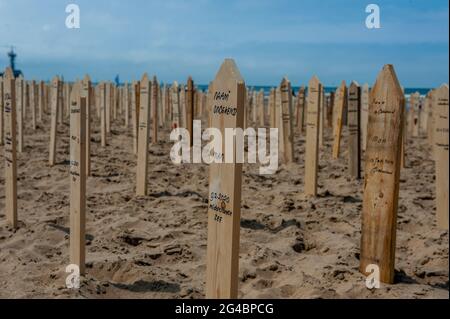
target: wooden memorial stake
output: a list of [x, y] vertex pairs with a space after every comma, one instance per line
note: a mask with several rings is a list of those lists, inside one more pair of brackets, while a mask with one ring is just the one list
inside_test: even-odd
[[3, 77], [0, 77], [0, 146], [4, 144], [4, 101], [4, 94]]
[[57, 124], [58, 115], [61, 110], [60, 104], [61, 100], [60, 96], [61, 92], [61, 82], [58, 77], [54, 77], [51, 84], [51, 91], [52, 89], [51, 97], [51, 119], [50, 138], [49, 161], [50, 167], [55, 165], [56, 152]]
[[264, 93], [263, 89], [261, 89], [258, 94], [258, 109], [259, 125], [261, 128], [265, 126], [265, 116], [264, 97]]
[[38, 120], [41, 124], [43, 120], [43, 114], [45, 106], [45, 83], [42, 81], [40, 81], [38, 89], [38, 100], [39, 98], [38, 105]]
[[297, 102], [297, 115], [296, 120], [297, 128], [299, 129], [300, 133], [303, 133], [304, 129], [305, 119], [305, 99], [306, 101], [305, 94], [305, 88], [306, 87], [302, 86], [299, 88]]
[[413, 96], [413, 101], [414, 101], [411, 106], [412, 108], [412, 119], [411, 117], [412, 123], [412, 136], [415, 137], [419, 137], [420, 127], [420, 115], [421, 111], [420, 104], [420, 95], [417, 91]]
[[15, 79], [11, 68], [7, 68], [3, 76], [3, 87], [4, 107], [3, 111], [4, 121], [4, 130], [5, 182], [5, 214], [8, 222], [13, 228], [17, 228], [17, 173], [16, 150], [16, 108], [15, 85]]
[[16, 87], [16, 98], [17, 114], [16, 112], [17, 120], [17, 131], [18, 137], [17, 135], [18, 140], [17, 151], [20, 153], [24, 152], [23, 151], [24, 137], [23, 139], [24, 123], [23, 125], [24, 117], [24, 107], [25, 109], [24, 100], [24, 81], [23, 79], [20, 75], [15, 83]]
[[101, 136], [101, 145], [102, 147], [106, 147], [107, 143], [107, 114], [108, 110], [106, 105], [107, 103], [107, 94], [106, 89], [108, 85], [108, 84], [103, 82], [99, 84], [99, 95], [100, 99], [99, 103], [100, 107], [100, 114]]
[[193, 115], [194, 109], [193, 111], [194, 101], [194, 83], [190, 75], [187, 81], [186, 101], [185, 105], [186, 109], [186, 128], [188, 131], [190, 135], [190, 145], [192, 148], [193, 142]]
[[349, 161], [348, 168], [350, 176], [351, 176], [357, 179], [361, 179], [361, 152], [360, 119], [361, 95], [361, 90], [359, 85], [354, 80], [350, 86], [349, 90], [348, 105], [348, 127], [349, 135], [348, 139], [349, 149], [348, 156], [349, 154]]
[[[236, 145], [233, 144], [233, 158], [235, 163], [214, 163], [210, 164], [209, 187], [208, 232], [207, 256], [206, 297], [216, 299], [237, 298], [238, 294], [240, 215], [241, 199], [242, 163], [236, 163]], [[219, 129], [222, 134], [223, 149], [226, 149], [224, 145], [225, 128], [242, 128], [244, 114], [245, 84], [234, 61], [230, 59], [226, 59], [217, 74], [213, 86], [213, 100], [209, 101], [210, 114], [212, 127]], [[237, 109], [236, 114], [214, 113], [214, 105], [221, 105], [225, 108]], [[223, 154], [225, 159], [227, 154]]]
[[125, 128], [128, 128], [129, 126], [130, 108], [130, 94], [128, 82], [125, 82], [124, 89], [124, 109], [125, 123], [124, 121]]
[[86, 194], [86, 138], [85, 134], [86, 124], [86, 112], [87, 104], [86, 97], [83, 97], [81, 83], [77, 82], [72, 89], [70, 96], [70, 263], [75, 264], [79, 266], [80, 274], [83, 275], [85, 271], [85, 228]]
[[330, 94], [328, 98], [327, 112], [326, 116], [327, 120], [327, 125], [329, 128], [333, 128], [333, 116], [334, 110], [335, 92], [330, 92]]
[[132, 85], [132, 115], [133, 137], [133, 148], [134, 154], [137, 154], [138, 148], [138, 132], [139, 120], [140, 98], [140, 82], [138, 81], [134, 81]]
[[152, 144], [157, 144], [158, 138], [157, 139], [158, 133], [158, 103], [159, 89], [159, 85], [156, 76], [154, 76], [153, 79], [151, 90], [152, 94], [151, 97], [151, 101], [152, 123]]
[[434, 98], [433, 113], [435, 118], [434, 123], [435, 127], [433, 141], [434, 139], [434, 152], [436, 172], [436, 205], [437, 225], [440, 229], [449, 230], [449, 101], [448, 103], [449, 89], [446, 83], [432, 93], [436, 96]]
[[402, 130], [403, 113], [405, 100], [394, 69], [392, 65], [386, 65], [380, 73], [370, 94], [369, 107], [368, 137], [367, 142], [364, 191], [362, 217], [360, 271], [366, 275], [370, 273], [366, 271], [366, 267], [371, 264], [378, 265], [380, 272], [380, 282], [393, 284], [394, 278], [394, 272], [396, 237], [397, 211], [398, 203]]
[[337, 102], [335, 106], [336, 112], [335, 112], [333, 129], [334, 130], [333, 154], [332, 152], [333, 159], [339, 158], [340, 150], [341, 137], [343, 122], [344, 111], [347, 92], [345, 81], [342, 81], [340, 88], [337, 90], [337, 94], [336, 98]]
[[294, 145], [293, 140], [292, 101], [292, 94], [290, 81], [284, 77], [280, 85], [281, 95], [282, 116], [283, 126], [284, 149], [285, 161], [286, 164], [292, 163], [294, 160]]
[[271, 88], [269, 98], [269, 103], [270, 121], [270, 126], [271, 128], [275, 128], [276, 126], [275, 117], [276, 119], [275, 110], [276, 112], [275, 101], [275, 92], [276, 92], [274, 88]]
[[282, 112], [282, 100], [281, 91], [280, 87], [277, 87], [275, 95], [275, 118], [276, 126], [274, 127], [278, 128], [278, 137], [279, 155], [279, 159], [281, 163], [285, 163], [285, 154], [284, 134], [283, 125], [284, 127]]
[[136, 184], [136, 192], [137, 196], [145, 196], [147, 192], [147, 182], [148, 160], [149, 131], [150, 113], [150, 104], [151, 82], [150, 82], [147, 74], [144, 74], [140, 83], [140, 104], [139, 117], [138, 140], [138, 148]]
[[179, 91], [178, 84], [175, 80], [171, 88], [171, 93], [172, 113], [172, 122], [171, 129], [178, 128], [180, 127], [180, 110]]
[[113, 94], [113, 87], [112, 83], [107, 82], [109, 83], [104, 84], [106, 85], [105, 94], [106, 99], [105, 104], [106, 124], [106, 133], [109, 134], [111, 130], [111, 116], [112, 112]]
[[319, 137], [320, 113], [321, 85], [318, 78], [315, 76], [309, 81], [308, 92], [308, 103], [306, 125], [306, 143], [305, 166], [305, 194], [308, 196], [317, 196], [317, 173], [318, 167]]
[[362, 86], [361, 95], [361, 117], [360, 121], [361, 131], [361, 137], [362, 141], [361, 142], [362, 150], [366, 151], [367, 139], [367, 125], [368, 121], [369, 93], [369, 86], [367, 83]]
[[324, 144], [324, 129], [325, 123], [324, 125], [325, 119], [325, 94], [323, 85], [320, 85], [320, 100], [319, 108], [320, 112], [319, 119], [319, 146], [322, 148]]
[[85, 99], [86, 106], [85, 109], [85, 117], [86, 121], [85, 130], [85, 136], [86, 140], [85, 141], [86, 167], [86, 175], [89, 176], [91, 175], [91, 167], [90, 148], [91, 150], [90, 143], [90, 125], [91, 115], [90, 117], [92, 103], [91, 94], [91, 82], [90, 78], [87, 74], [82, 81], [82, 86], [81, 97]]
[[36, 122], [37, 118], [36, 109], [37, 100], [36, 91], [36, 84], [35, 80], [34, 80], [30, 82], [29, 87], [29, 104], [31, 109], [32, 117], [32, 126], [33, 130], [36, 130]]

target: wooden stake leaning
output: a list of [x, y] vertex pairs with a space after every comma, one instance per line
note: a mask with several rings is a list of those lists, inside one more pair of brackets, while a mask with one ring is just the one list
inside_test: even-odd
[[150, 104], [151, 82], [150, 82], [147, 74], [144, 74], [140, 83], [140, 105], [139, 116], [138, 139], [138, 155], [137, 160], [136, 191], [137, 196], [145, 196], [147, 192], [147, 183], [148, 161], [149, 130], [150, 114]]
[[436, 205], [437, 225], [440, 229], [449, 230], [449, 101], [448, 103], [449, 90], [448, 85], [444, 84], [433, 92], [435, 102], [433, 106], [434, 122], [435, 127], [433, 141], [434, 139], [434, 150], [436, 173]]
[[14, 76], [11, 68], [7, 68], [3, 76], [3, 88], [4, 106], [3, 110], [4, 122], [4, 134], [5, 178], [5, 214], [8, 222], [13, 228], [17, 228], [17, 172], [16, 149], [16, 107], [15, 84]]
[[[239, 248], [240, 218], [242, 171], [242, 163], [213, 163], [210, 165], [209, 186], [208, 232], [207, 257], [206, 297], [219, 299], [228, 298], [238, 298]], [[226, 59], [217, 74], [213, 86], [213, 100], [208, 100], [212, 127], [219, 129], [224, 139], [225, 134], [225, 128], [242, 128], [244, 115], [245, 91], [245, 84], [234, 61], [230, 59]], [[237, 111], [229, 114], [215, 111], [215, 105], [234, 109]], [[233, 158], [236, 159], [236, 145], [233, 144]]]
[[280, 85], [281, 95], [282, 118], [283, 124], [284, 151], [285, 163], [288, 164], [294, 162], [294, 148], [293, 135], [292, 96], [291, 86], [290, 81], [284, 77]]
[[350, 176], [359, 179], [361, 178], [361, 140], [360, 119], [361, 97], [361, 90], [358, 84], [353, 81], [349, 89], [348, 108], [348, 125], [349, 135], [348, 139], [349, 147], [349, 162], [348, 167]]
[[61, 83], [58, 77], [54, 77], [51, 84], [51, 120], [50, 137], [49, 160], [49, 166], [55, 166], [56, 150], [57, 128], [58, 123], [57, 122], [59, 112], [61, 108], [59, 104], [61, 101], [60, 95], [61, 93]]
[[380, 281], [386, 283], [393, 283], [394, 277], [397, 213], [399, 188], [400, 162], [404, 97], [396, 75], [392, 65], [386, 65], [378, 76], [377, 80], [370, 94], [368, 131], [367, 148], [365, 156], [365, 176], [362, 221], [362, 228], [360, 264], [360, 271], [367, 275], [372, 271], [367, 271], [367, 266], [373, 264], [379, 267], [380, 273]]
[[305, 194], [308, 196], [317, 196], [317, 179], [319, 143], [319, 136], [321, 93], [321, 85], [318, 78], [315, 76], [309, 81], [308, 92], [308, 104], [306, 124], [306, 143], [305, 166]]
[[75, 264], [79, 266], [80, 274], [83, 275], [85, 271], [85, 228], [86, 194], [86, 138], [85, 134], [86, 124], [86, 98], [82, 96], [82, 91], [81, 83], [77, 82], [74, 86], [70, 95], [70, 263]]
[[334, 117], [334, 123], [333, 127], [334, 131], [333, 154], [332, 153], [333, 159], [339, 159], [341, 138], [343, 122], [344, 111], [347, 92], [345, 81], [343, 81], [340, 87], [337, 91], [337, 95], [335, 99], [337, 100], [337, 104], [333, 106], [336, 111]]

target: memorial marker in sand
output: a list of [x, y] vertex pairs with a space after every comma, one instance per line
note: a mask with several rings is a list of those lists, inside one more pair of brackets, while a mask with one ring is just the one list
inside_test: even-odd
[[349, 152], [348, 151], [349, 159], [348, 169], [351, 176], [358, 179], [362, 178], [361, 177], [361, 148], [360, 119], [361, 97], [361, 90], [358, 84], [353, 81], [350, 86], [349, 90], [348, 105], [348, 128], [349, 134], [348, 138]]
[[333, 134], [334, 138], [332, 155], [334, 160], [335, 159], [339, 158], [340, 150], [341, 136], [342, 132], [343, 120], [345, 106], [347, 97], [347, 90], [346, 86], [345, 81], [342, 81], [341, 85], [337, 91], [337, 94], [335, 98], [337, 101], [334, 106], [335, 111], [333, 119], [334, 123], [333, 124], [333, 128], [334, 132]]
[[3, 82], [4, 82], [3, 77], [0, 77], [0, 146], [3, 145], [4, 141], [4, 114], [3, 116], [4, 110], [4, 89]]
[[5, 168], [5, 213], [7, 221], [13, 228], [17, 228], [17, 172], [16, 149], [16, 108], [15, 85], [15, 79], [11, 68], [7, 68], [3, 76], [3, 91], [4, 105], [3, 109], [4, 125], [4, 145]]
[[306, 143], [305, 166], [305, 194], [309, 196], [317, 196], [317, 179], [319, 143], [319, 136], [321, 93], [321, 85], [318, 78], [315, 75], [310, 81], [308, 87], [308, 103], [306, 125]]
[[85, 109], [85, 118], [86, 122], [85, 129], [85, 146], [86, 162], [85, 160], [86, 168], [86, 174], [88, 177], [91, 173], [91, 169], [90, 148], [91, 150], [90, 143], [90, 130], [91, 132], [90, 125], [91, 118], [90, 114], [92, 101], [91, 96], [91, 82], [90, 77], [87, 75], [83, 78], [81, 92], [81, 97], [85, 99], [86, 106]]
[[101, 145], [102, 147], [106, 147], [107, 143], [107, 126], [106, 122], [107, 114], [106, 116], [107, 110], [106, 103], [106, 90], [107, 84], [103, 82], [99, 84], [100, 108], [100, 114], [101, 136]]
[[144, 74], [140, 83], [140, 105], [139, 116], [138, 139], [137, 173], [136, 174], [136, 194], [139, 196], [145, 196], [147, 191], [148, 156], [149, 136], [150, 109], [151, 97], [151, 88], [152, 86], [147, 74]]
[[433, 114], [435, 119], [434, 122], [435, 127], [434, 132], [434, 153], [436, 172], [436, 204], [437, 226], [441, 229], [449, 230], [449, 104], [448, 100], [449, 90], [448, 85], [444, 84], [433, 92], [434, 96]]
[[159, 85], [156, 76], [154, 76], [153, 79], [151, 89], [151, 102], [152, 124], [152, 138], [151, 140], [152, 144], [157, 144], [158, 138], [158, 103], [159, 89]]
[[280, 85], [281, 97], [281, 105], [283, 128], [283, 141], [279, 141], [284, 143], [284, 154], [285, 164], [288, 164], [294, 162], [294, 153], [293, 132], [292, 99], [292, 94], [290, 81], [284, 77]]
[[404, 96], [392, 65], [386, 65], [382, 69], [370, 94], [367, 148], [365, 156], [365, 175], [362, 217], [360, 271], [368, 276], [367, 266], [373, 264], [378, 266], [380, 271], [380, 281], [386, 283], [394, 283], [394, 273], [396, 238], [397, 215], [399, 188], [401, 141], [402, 137], [402, 126], [404, 107]]
[[[242, 173], [242, 163], [236, 163], [236, 144], [232, 146], [234, 163], [214, 163], [210, 164], [209, 183], [208, 234], [206, 280], [206, 297], [215, 299], [238, 298], [239, 249], [241, 193]], [[225, 128], [242, 128], [244, 116], [245, 84], [234, 61], [230, 59], [226, 59], [217, 74], [213, 86], [213, 99], [208, 101], [212, 127], [219, 129], [222, 134], [222, 157], [226, 158], [231, 154], [224, 154], [230, 149], [224, 146]], [[234, 112], [219, 112], [218, 109], [230, 109]]]
[[61, 100], [60, 96], [61, 92], [61, 82], [58, 77], [54, 77], [51, 84], [51, 120], [50, 137], [49, 160], [49, 165], [51, 166], [55, 165], [56, 151], [57, 128], [57, 124], [58, 115], [61, 110], [60, 104]]
[[369, 98], [369, 86], [367, 83], [362, 86], [361, 93], [361, 113], [360, 111], [361, 117], [360, 123], [361, 129], [361, 142], [362, 150], [366, 151], [367, 139], [367, 128], [368, 118]]
[[186, 110], [186, 121], [185, 126], [189, 133], [190, 139], [189, 143], [192, 148], [193, 142], [193, 125], [194, 103], [194, 83], [190, 75], [187, 81], [186, 100], [185, 106]]
[[17, 128], [17, 150], [19, 153], [23, 153], [24, 135], [23, 137], [24, 126], [23, 122], [24, 122], [24, 112], [25, 107], [24, 94], [24, 87], [25, 83], [22, 76], [19, 76], [15, 82], [16, 88], [15, 94], [16, 96], [16, 104]]

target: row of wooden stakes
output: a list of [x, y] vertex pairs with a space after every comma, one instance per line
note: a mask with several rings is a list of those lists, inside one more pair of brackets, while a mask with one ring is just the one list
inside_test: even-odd
[[[327, 95], [317, 76], [312, 78], [307, 88], [301, 87], [295, 97], [288, 79], [284, 78], [278, 88], [272, 88], [267, 100], [263, 91], [248, 90], [233, 60], [226, 59], [206, 93], [196, 89], [190, 76], [186, 85], [160, 86], [155, 76], [152, 80], [145, 74], [141, 80], [119, 87], [104, 81], [94, 86], [88, 76], [74, 84], [64, 83], [56, 76], [49, 86], [43, 82], [27, 81], [22, 78], [14, 79], [11, 69], [7, 69], [0, 83], [0, 106], [3, 110], [0, 120], [0, 133], [5, 145], [6, 172], [5, 185], [5, 210], [7, 219], [13, 227], [17, 227], [16, 147], [23, 148], [23, 120], [26, 115], [26, 104], [31, 108], [33, 129], [42, 120], [43, 114], [50, 112], [51, 120], [49, 164], [54, 166], [58, 124], [70, 117], [70, 262], [79, 266], [83, 275], [85, 268], [85, 241], [86, 177], [90, 175], [90, 128], [93, 115], [100, 119], [102, 147], [106, 147], [112, 120], [123, 119], [123, 126], [130, 127], [130, 117], [133, 130], [133, 150], [137, 156], [136, 193], [139, 197], [147, 194], [148, 149], [150, 143], [158, 143], [158, 129], [184, 127], [192, 134], [194, 118], [207, 118], [210, 127], [218, 128], [224, 133], [225, 128], [248, 128], [250, 124], [278, 128], [280, 162], [288, 164], [295, 162], [294, 133], [306, 134], [305, 172], [305, 195], [317, 196], [318, 158], [325, 127], [333, 129], [333, 158], [338, 159], [340, 152], [343, 125], [348, 127], [348, 160], [349, 174], [357, 179], [361, 177], [361, 155], [365, 151], [365, 180], [362, 219], [361, 272], [366, 274], [366, 265], [373, 264], [380, 266], [381, 281], [392, 283], [394, 274], [395, 240], [400, 169], [405, 162], [406, 139], [426, 134], [433, 146], [436, 165], [436, 194], [438, 227], [448, 229], [448, 85], [432, 90], [423, 101], [417, 94], [411, 94], [408, 113], [404, 95], [392, 65], [384, 67], [371, 91], [368, 85], [361, 87], [353, 81], [348, 90], [344, 81], [335, 92]], [[240, 205], [242, 164], [226, 165], [212, 163], [210, 167], [210, 181], [208, 217], [207, 278], [206, 295], [212, 298], [237, 298]], [[214, 112], [217, 107], [238, 109], [236, 113]], [[220, 99], [224, 92], [228, 98]]]

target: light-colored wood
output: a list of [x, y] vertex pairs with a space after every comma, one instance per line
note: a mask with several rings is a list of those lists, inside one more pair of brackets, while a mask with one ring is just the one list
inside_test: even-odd
[[107, 113], [108, 111], [106, 106], [107, 102], [107, 91], [106, 93], [107, 84], [105, 83], [100, 83], [99, 86], [99, 96], [100, 102], [99, 100], [100, 110], [100, 115], [101, 137], [101, 145], [102, 147], [106, 147], [107, 143]]
[[132, 84], [132, 115], [133, 137], [133, 148], [134, 154], [137, 154], [138, 146], [138, 132], [139, 120], [140, 98], [140, 82], [135, 80]]
[[179, 128], [180, 126], [180, 101], [178, 84], [175, 80], [171, 88], [171, 99], [172, 123], [171, 128]]
[[447, 83], [434, 91], [434, 105], [432, 106], [434, 111], [434, 123], [435, 127], [434, 132], [434, 150], [436, 173], [436, 207], [437, 225], [440, 229], [449, 230], [449, 104], [448, 100], [449, 90]]
[[332, 155], [333, 159], [339, 158], [340, 153], [341, 139], [344, 111], [347, 98], [347, 90], [345, 81], [342, 81], [341, 85], [338, 89], [336, 93], [334, 109], [336, 110], [334, 117], [334, 123], [333, 128], [334, 132], [333, 136], [334, 138]]
[[127, 129], [129, 127], [130, 109], [130, 91], [128, 82], [125, 82], [124, 87], [124, 110], [124, 114], [125, 120], [124, 124]]
[[370, 94], [367, 149], [365, 156], [365, 174], [362, 217], [360, 271], [367, 276], [366, 267], [370, 264], [378, 265], [380, 272], [380, 282], [393, 284], [394, 278], [394, 273], [396, 238], [397, 213], [399, 189], [400, 163], [400, 154], [401, 148], [404, 96], [392, 65], [385, 65], [378, 76], [377, 80]]
[[252, 125], [254, 125], [257, 121], [257, 92], [254, 90], [252, 90], [252, 102], [251, 106], [252, 116]]
[[3, 110], [4, 122], [4, 141], [5, 171], [5, 213], [7, 221], [13, 228], [17, 228], [17, 172], [16, 149], [16, 110], [15, 81], [13, 73], [11, 68], [7, 68], [4, 74], [3, 85], [4, 106]]
[[297, 100], [297, 110], [296, 125], [300, 132], [302, 135], [305, 128], [305, 105], [306, 97], [305, 92], [305, 88], [306, 87], [302, 86], [299, 88]]
[[38, 89], [38, 97], [39, 101], [38, 102], [38, 120], [41, 124], [43, 120], [43, 113], [45, 109], [45, 85], [44, 81], [40, 81]]
[[186, 102], [186, 86], [183, 84], [180, 85], [179, 100], [179, 105], [181, 118], [180, 119], [180, 126], [184, 128], [186, 128], [187, 122]]
[[327, 125], [329, 128], [333, 128], [333, 116], [334, 110], [335, 92], [330, 92], [330, 94], [328, 98], [326, 120], [327, 118]]
[[186, 108], [186, 128], [188, 131], [190, 135], [190, 145], [192, 148], [193, 142], [193, 128], [194, 96], [194, 83], [191, 77], [189, 77], [187, 81], [186, 102], [185, 104]]
[[281, 96], [282, 114], [283, 127], [284, 149], [285, 163], [288, 164], [294, 162], [294, 155], [293, 126], [292, 103], [292, 93], [290, 81], [284, 77], [280, 85]]
[[275, 118], [276, 126], [274, 127], [278, 128], [278, 143], [279, 160], [281, 163], [285, 163], [285, 157], [284, 152], [285, 154], [284, 134], [283, 125], [284, 125], [283, 121], [282, 110], [282, 102], [281, 91], [280, 87], [276, 87], [275, 100]]
[[4, 145], [4, 95], [3, 97], [4, 93], [3, 77], [0, 77], [0, 146]]
[[[242, 163], [212, 163], [210, 167], [209, 184], [208, 233], [207, 256], [206, 297], [215, 299], [238, 298], [239, 251], [240, 219], [242, 172]], [[242, 128], [243, 124], [245, 96], [245, 84], [234, 61], [230, 59], [226, 59], [217, 74], [213, 86], [213, 100], [209, 104], [212, 127], [219, 129], [222, 134], [223, 150], [226, 150], [224, 141], [225, 135], [225, 128]], [[215, 111], [214, 104], [236, 109], [236, 112], [228, 113], [219, 113]], [[236, 158], [236, 144], [233, 145], [234, 159]], [[226, 158], [225, 151], [221, 155]]]
[[16, 111], [17, 121], [17, 150], [20, 154], [23, 152], [24, 140], [24, 110], [25, 106], [24, 95], [24, 86], [25, 84], [23, 79], [20, 75], [16, 81], [15, 86], [16, 84], [16, 105], [17, 113]]
[[91, 134], [91, 123], [90, 125], [91, 120], [92, 98], [91, 79], [87, 74], [83, 79], [82, 83], [81, 98], [84, 98], [86, 103], [85, 112], [85, 118], [86, 122], [85, 129], [85, 149], [86, 159], [85, 163], [86, 167], [86, 176], [91, 176], [91, 158], [90, 154], [91, 150], [90, 142]]
[[145, 196], [147, 192], [147, 183], [148, 161], [149, 130], [150, 115], [151, 91], [151, 82], [150, 82], [147, 74], [144, 74], [140, 83], [140, 105], [139, 116], [138, 139], [137, 173], [136, 178], [136, 192], [137, 196]]
[[258, 111], [259, 127], [263, 128], [265, 125], [265, 116], [264, 97], [264, 93], [263, 89], [261, 89], [258, 94]]
[[324, 143], [324, 139], [325, 115], [325, 94], [323, 85], [320, 85], [320, 99], [319, 108], [320, 112], [319, 121], [319, 148], [323, 148]]
[[[406, 107], [406, 103], [405, 101], [403, 108], [403, 113], [402, 130], [402, 134], [401, 155], [401, 168], [406, 168], [406, 152], [408, 129], [408, 112]], [[401, 87], [403, 96], [404, 96], [404, 91], [403, 87]]]
[[361, 93], [361, 121], [360, 119], [361, 127], [361, 142], [362, 150], [366, 151], [367, 139], [367, 126], [368, 121], [369, 95], [369, 86], [367, 83], [362, 86]]
[[58, 77], [54, 77], [51, 84], [51, 120], [50, 137], [49, 160], [49, 166], [55, 166], [56, 153], [57, 131], [57, 124], [58, 115], [61, 110], [59, 103], [61, 102], [60, 93], [61, 95], [61, 82]]
[[322, 86], [318, 79], [315, 75], [310, 81], [308, 87], [308, 104], [306, 124], [306, 143], [305, 166], [305, 194], [308, 196], [317, 196], [317, 180], [319, 145], [319, 135], [321, 94]]
[[275, 98], [276, 90], [273, 88], [271, 88], [269, 98], [269, 104], [270, 122], [270, 126], [271, 128], [275, 128], [276, 126], [276, 121], [275, 123], [276, 116], [275, 111], [276, 113]]
[[414, 92], [416, 93], [410, 95], [409, 103], [408, 130], [409, 136], [416, 137], [420, 136], [419, 135], [419, 126], [420, 124], [419, 120], [419, 116], [420, 108], [419, 110], [420, 97], [420, 93], [418, 92]]
[[64, 85], [64, 81], [60, 79], [60, 83], [58, 87], [59, 91], [57, 97], [58, 95], [58, 102], [57, 104], [59, 109], [58, 110], [58, 124], [61, 125], [63, 124], [64, 113], [65, 107], [64, 108], [65, 103], [64, 94], [64, 88], [63, 90]]
[[107, 84], [106, 82], [105, 95], [106, 99], [105, 103], [106, 109], [105, 107], [106, 123], [106, 132], [108, 135], [111, 131], [111, 119], [113, 104], [112, 106], [113, 100], [113, 84], [108, 82]]
[[348, 100], [348, 130], [349, 134], [348, 139], [349, 150], [348, 154], [349, 158], [348, 167], [349, 175], [357, 179], [361, 179], [361, 137], [360, 120], [361, 98], [361, 89], [359, 85], [354, 80], [349, 87]]
[[427, 138], [429, 145], [433, 145], [434, 144], [433, 140], [434, 132], [434, 125], [435, 125], [433, 113], [434, 94], [434, 90], [430, 90], [427, 95], [428, 99], [427, 100], [427, 125], [426, 123], [427, 131]]
[[37, 114], [36, 110], [37, 104], [36, 85], [36, 84], [35, 80], [32, 80], [29, 84], [29, 104], [31, 109], [32, 119], [32, 129], [36, 131]]
[[85, 134], [86, 126], [86, 97], [82, 97], [82, 84], [77, 81], [72, 90], [70, 96], [70, 263], [75, 264], [79, 266], [80, 274], [83, 275], [85, 271], [85, 228], [86, 200], [86, 138]]
[[159, 85], [156, 76], [154, 76], [153, 79], [151, 90], [151, 101], [152, 123], [152, 144], [157, 144], [158, 140], [158, 103], [159, 89]]

